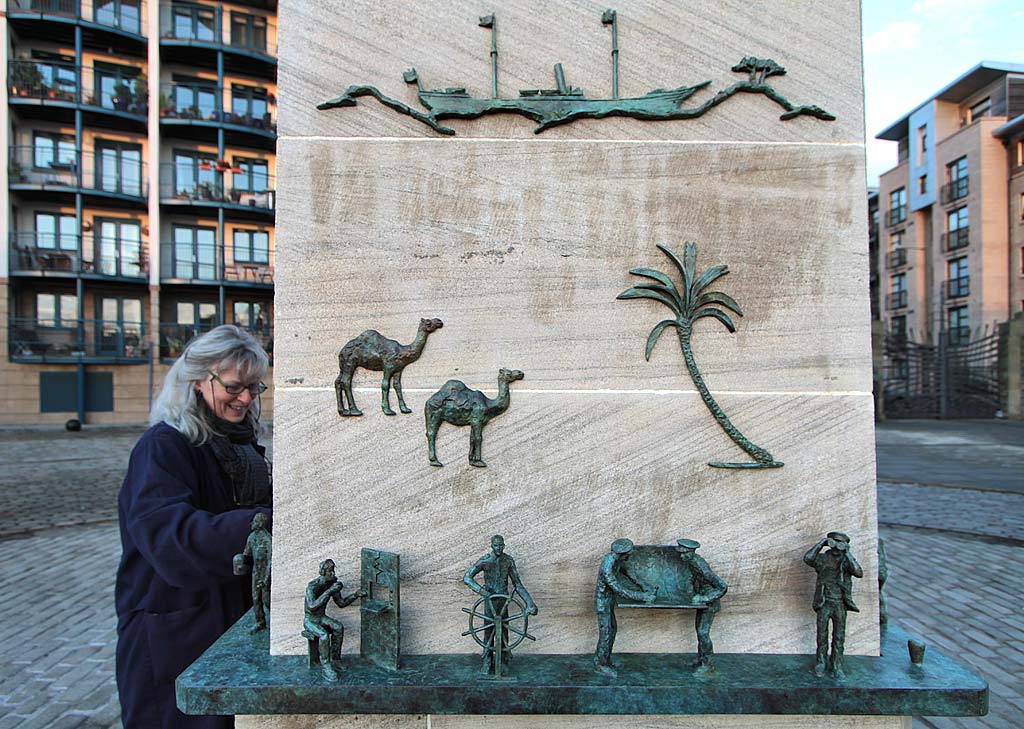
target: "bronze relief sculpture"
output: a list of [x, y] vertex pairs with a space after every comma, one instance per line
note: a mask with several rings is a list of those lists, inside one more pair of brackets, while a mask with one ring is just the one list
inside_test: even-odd
[[401, 412], [408, 414], [413, 411], [405, 404], [402, 388], [402, 374], [405, 367], [419, 358], [429, 335], [443, 326], [441, 319], [420, 319], [416, 337], [411, 344], [405, 345], [383, 336], [375, 330], [368, 330], [349, 341], [339, 352], [339, 374], [335, 382], [338, 411], [341, 416], [362, 416], [362, 411], [356, 406], [352, 390], [352, 376], [358, 367], [383, 373], [381, 387], [381, 408], [386, 415], [396, 415], [390, 405], [390, 391], [392, 384], [397, 395]]
[[[846, 534], [839, 532], [830, 532], [804, 555], [804, 562], [816, 571], [817, 577], [812, 606], [816, 613], [816, 641], [817, 647], [814, 671], [817, 676], [824, 676], [826, 671], [837, 680], [845, 678], [843, 663], [847, 611], [860, 612], [852, 598], [852, 577], [863, 578], [863, 570], [849, 549], [850, 539]], [[829, 654], [829, 624], [832, 628], [831, 643], [831, 654]]]
[[336, 681], [339, 677], [332, 662], [340, 658], [344, 635], [344, 624], [327, 614], [327, 606], [332, 601], [340, 608], [346, 607], [359, 598], [367, 596], [361, 590], [342, 598], [343, 583], [335, 576], [335, 562], [328, 558], [320, 564], [318, 577], [308, 583], [305, 593], [304, 606], [304, 618], [302, 636], [309, 641], [309, 656], [310, 666], [320, 665], [324, 678], [330, 681]]
[[484, 424], [506, 411], [510, 403], [509, 383], [524, 379], [524, 373], [518, 370], [500, 369], [498, 375], [498, 398], [490, 399], [482, 392], [468, 388], [461, 380], [450, 380], [428, 399], [424, 410], [430, 465], [443, 466], [436, 456], [436, 436], [442, 421], [455, 425], [471, 427], [469, 461], [471, 466], [483, 468], [487, 466], [482, 457], [482, 436]]

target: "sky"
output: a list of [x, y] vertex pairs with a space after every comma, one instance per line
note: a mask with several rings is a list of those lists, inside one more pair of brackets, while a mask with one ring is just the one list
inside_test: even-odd
[[896, 165], [896, 143], [873, 139], [875, 135], [983, 60], [1024, 63], [1024, 4], [1019, 0], [862, 0], [863, 16], [868, 186], [877, 186], [879, 174]]

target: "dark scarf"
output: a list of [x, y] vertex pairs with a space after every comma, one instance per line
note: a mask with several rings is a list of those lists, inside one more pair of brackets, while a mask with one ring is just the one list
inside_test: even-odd
[[240, 507], [272, 507], [272, 479], [268, 462], [257, 448], [256, 436], [252, 426], [248, 421], [237, 424], [216, 418], [200, 397], [201, 408], [217, 434], [209, 442], [221, 468], [231, 484], [236, 505]]

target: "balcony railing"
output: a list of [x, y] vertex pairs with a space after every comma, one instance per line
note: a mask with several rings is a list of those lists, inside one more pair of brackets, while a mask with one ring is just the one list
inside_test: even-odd
[[887, 264], [889, 268], [894, 268], [906, 265], [907, 261], [907, 250], [903, 248], [895, 248], [887, 256]]
[[962, 276], [946, 280], [946, 288], [947, 298], [956, 298], [968, 296], [970, 291], [969, 282], [969, 276]]
[[264, 132], [277, 133], [277, 112], [276, 97], [271, 94], [256, 98], [234, 96], [231, 88], [191, 84], [166, 84], [161, 86], [160, 111], [162, 119], [192, 120], [237, 125]]
[[[216, 322], [203, 322], [196, 324], [159, 323], [159, 356], [163, 359], [172, 359], [177, 358], [192, 339], [209, 331], [218, 325]], [[273, 362], [273, 329], [272, 325], [252, 326], [237, 325], [242, 329], [249, 332], [259, 342]]]
[[907, 292], [905, 291], [898, 291], [887, 294], [887, 308], [891, 310], [906, 308], [907, 304]]
[[248, 172], [219, 165], [215, 160], [208, 160], [194, 167], [183, 168], [175, 163], [163, 163], [160, 168], [161, 200], [168, 202], [188, 202], [204, 204], [224, 204], [268, 210], [273, 210], [275, 206], [274, 176], [258, 173]]
[[71, 64], [18, 59], [11, 62], [8, 77], [9, 90], [11, 99], [31, 99], [43, 102], [69, 102], [93, 108], [126, 113], [144, 119], [148, 113], [148, 87], [144, 73], [133, 75]]
[[965, 175], [942, 186], [941, 199], [943, 204], [948, 204], [966, 197], [969, 191], [969, 177]]
[[147, 192], [146, 164], [132, 158], [115, 149], [83, 152], [66, 152], [49, 146], [11, 146], [9, 166], [9, 184], [35, 186], [45, 189], [54, 188], [79, 189], [98, 193], [145, 199]]
[[252, 53], [274, 59], [277, 54], [277, 29], [275, 24], [262, 16], [226, 9], [220, 5], [165, 1], [160, 4], [160, 29], [161, 39], [185, 42], [192, 45], [218, 46]]
[[[267, 260], [238, 260], [241, 256], [241, 251], [234, 251], [232, 246], [186, 242], [162, 242], [161, 247], [161, 277], [166, 280], [175, 280], [196, 282], [256, 284], [274, 284], [274, 255], [272, 251], [257, 251], [253, 257]], [[243, 258], [248, 259], [251, 253], [247, 249]]]
[[907, 217], [907, 209], [905, 204], [886, 211], [886, 224], [889, 228], [900, 224], [906, 221]]
[[11, 318], [9, 333], [9, 356], [16, 361], [65, 362], [86, 361], [145, 361], [147, 357], [147, 346], [144, 323], [101, 320]]
[[969, 227], [965, 226], [955, 230], [942, 234], [942, 246], [944, 251], [952, 251], [967, 247], [969, 244]]
[[148, 258], [145, 242], [94, 235], [75, 235], [33, 232], [11, 233], [11, 250], [10, 269], [15, 272], [91, 274], [114, 277], [146, 279], [148, 270]]
[[144, 35], [147, 19], [147, 3], [142, 0], [7, 0], [7, 10], [9, 15], [29, 13], [33, 14], [62, 16], [90, 22], [116, 30], [136, 35]]

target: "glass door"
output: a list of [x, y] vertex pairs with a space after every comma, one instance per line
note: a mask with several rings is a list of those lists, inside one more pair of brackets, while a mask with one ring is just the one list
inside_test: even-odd
[[101, 145], [97, 142], [97, 188], [102, 191], [140, 197], [142, 188], [142, 173], [141, 148], [137, 145], [126, 145], [106, 142]]
[[142, 300], [136, 298], [100, 297], [97, 308], [103, 318], [96, 322], [96, 354], [120, 357], [135, 357], [139, 355], [143, 340], [142, 321]]
[[175, 226], [173, 230], [174, 242], [174, 254], [173, 269], [175, 278], [198, 280], [217, 280], [216, 229], [182, 226]]
[[137, 221], [119, 220], [103, 220], [99, 222], [100, 235], [98, 241], [99, 255], [95, 265], [97, 272], [111, 276], [142, 277], [142, 267], [141, 224]]

